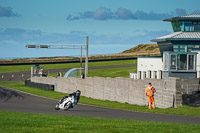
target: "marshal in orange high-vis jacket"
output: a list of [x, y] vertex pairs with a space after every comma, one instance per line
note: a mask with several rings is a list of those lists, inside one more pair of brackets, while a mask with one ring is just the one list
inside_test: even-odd
[[156, 108], [154, 98], [154, 93], [156, 92], [155, 88], [150, 84], [152, 83], [149, 83], [148, 87], [147, 87], [145, 92], [146, 96], [148, 96], [149, 108], [150, 110], [153, 104], [153, 108]]

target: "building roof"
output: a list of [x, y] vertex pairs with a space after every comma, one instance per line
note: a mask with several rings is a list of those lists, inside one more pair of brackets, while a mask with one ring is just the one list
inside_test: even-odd
[[187, 40], [200, 41], [200, 32], [185, 32], [179, 31], [181, 32], [175, 32], [171, 34], [164, 36], [151, 40], [153, 42], [160, 42], [170, 40], [174, 40], [185, 41]]
[[194, 21], [198, 21], [199, 20], [200, 22], [200, 14], [189, 14], [191, 15], [187, 15], [175, 17], [163, 20], [164, 21], [182, 21], [180, 20], [185, 21], [189, 21], [187, 20]]

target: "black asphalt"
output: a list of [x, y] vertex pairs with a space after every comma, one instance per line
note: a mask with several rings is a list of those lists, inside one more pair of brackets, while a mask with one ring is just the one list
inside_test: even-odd
[[115, 109], [104, 108], [92, 106], [87, 105], [79, 104], [73, 108], [67, 111], [61, 110], [55, 110], [54, 108], [57, 102], [57, 100], [48, 99], [21, 92], [3, 87], [0, 86], [0, 110], [16, 111], [23, 112], [34, 113], [55, 114], [62, 115], [83, 116], [96, 117], [111, 118], [115, 118], [133, 120], [151, 121], [162, 122], [166, 122], [185, 123], [196, 124], [200, 124], [200, 117], [191, 117], [187, 116], [171, 115], [158, 114], [150, 113], [144, 113], [131, 111], [127, 111]]

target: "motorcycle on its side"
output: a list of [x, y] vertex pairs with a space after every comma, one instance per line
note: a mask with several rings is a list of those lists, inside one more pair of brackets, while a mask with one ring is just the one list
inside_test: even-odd
[[75, 106], [78, 102], [80, 98], [81, 91], [79, 90], [78, 90], [75, 92], [68, 95], [70, 96], [65, 96], [60, 100], [58, 102], [55, 107], [55, 111], [56, 110], [62, 109], [66, 111], [69, 109], [74, 107], [74, 104]]

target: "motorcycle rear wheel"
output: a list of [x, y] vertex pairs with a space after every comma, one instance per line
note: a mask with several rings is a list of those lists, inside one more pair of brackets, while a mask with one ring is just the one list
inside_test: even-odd
[[64, 106], [64, 110], [66, 111], [71, 107], [72, 103], [71, 102], [67, 102]]

